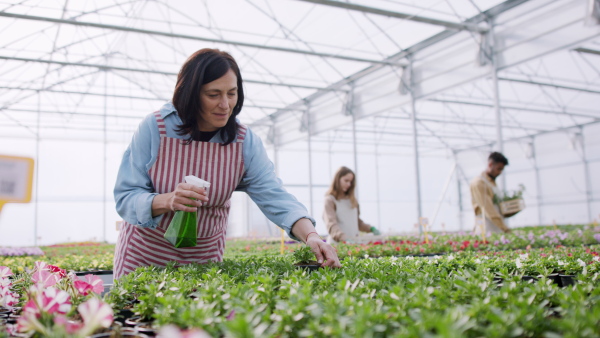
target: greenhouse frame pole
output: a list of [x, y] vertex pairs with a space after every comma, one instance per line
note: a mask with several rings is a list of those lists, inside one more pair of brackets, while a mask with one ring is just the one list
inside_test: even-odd
[[[358, 176], [358, 164], [357, 153], [356, 130], [356, 117], [354, 107], [354, 96], [355, 88], [354, 83], [351, 83], [351, 88], [349, 93], [351, 98], [347, 101], [346, 107], [347, 111], [352, 117], [352, 133], [353, 151], [354, 171], [356, 176]], [[355, 193], [358, 198], [358, 188], [359, 187], [355, 186]]]
[[376, 191], [377, 212], [378, 218], [378, 226], [381, 232], [382, 228], [381, 217], [381, 200], [380, 191], [379, 168], [379, 143], [377, 137], [377, 133], [374, 133], [374, 141], [375, 153], [374, 151], [375, 159], [375, 169]]
[[106, 195], [107, 187], [107, 181], [106, 177], [107, 173], [107, 145], [108, 141], [107, 134], [107, 81], [108, 75], [106, 71], [104, 73], [104, 92], [105, 94], [104, 99], [103, 134], [103, 215], [102, 220], [103, 228], [102, 226], [103, 234], [103, 242], [106, 242], [106, 228], [107, 198], [107, 193]]
[[586, 196], [586, 201], [588, 218], [588, 222], [592, 222], [591, 199], [592, 192], [591, 191], [591, 183], [589, 167], [589, 163], [587, 159], [586, 153], [585, 140], [583, 132], [583, 128], [580, 127], [581, 147], [582, 155], [582, 159], [584, 167], [584, 171], [586, 188], [585, 190]]
[[33, 245], [37, 247], [38, 229], [39, 197], [39, 173], [40, 161], [41, 123], [41, 92], [38, 92], [38, 106], [36, 119], [37, 125], [36, 135], [35, 160], [35, 176], [34, 183], [35, 187], [34, 206], [34, 236]]
[[420, 176], [419, 153], [418, 141], [417, 126], [417, 120], [416, 113], [417, 115], [416, 104], [416, 97], [413, 78], [413, 61], [411, 57], [409, 66], [410, 72], [410, 83], [407, 88], [410, 88], [411, 102], [411, 112], [412, 130], [413, 142], [414, 162], [416, 193], [417, 220], [419, 225], [419, 234], [421, 235], [423, 231], [420, 219], [422, 216], [421, 193]]
[[[501, 111], [499, 87], [498, 70], [498, 56], [496, 53], [498, 49], [497, 46], [497, 42], [495, 38], [494, 31], [495, 28], [493, 20], [490, 20], [490, 28], [489, 33], [492, 39], [492, 79], [493, 85], [494, 107], [496, 123], [496, 147], [498, 152], [503, 153], [504, 151], [503, 143], [502, 126]], [[506, 188], [506, 174], [501, 175], [501, 179], [499, 187], [500, 191], [504, 191]]]
[[532, 156], [535, 174], [536, 183], [537, 191], [536, 198], [538, 206], [538, 225], [542, 225], [542, 208], [543, 204], [542, 197], [542, 189], [539, 171], [539, 166], [537, 160], [537, 153], [535, 145], [535, 138], [532, 138], [531, 142], [531, 146]]
[[309, 192], [309, 201], [310, 205], [309, 210], [310, 214], [313, 215], [313, 190], [312, 167], [312, 139], [311, 132], [310, 103], [306, 100], [306, 112], [305, 110], [306, 118], [306, 127], [308, 135], [307, 139], [308, 147], [308, 160]]

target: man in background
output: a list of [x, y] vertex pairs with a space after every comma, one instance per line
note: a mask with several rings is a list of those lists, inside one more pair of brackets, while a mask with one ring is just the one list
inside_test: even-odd
[[[498, 205], [494, 203], [494, 195], [500, 197], [501, 194], [496, 184], [496, 179], [503, 171], [508, 162], [507, 158], [502, 154], [498, 152], [492, 152], [488, 158], [488, 164], [486, 170], [479, 176], [473, 179], [470, 184], [470, 188], [472, 199], [472, 203], [476, 217], [476, 219], [485, 215], [484, 225], [486, 234], [488, 232], [496, 233], [503, 232], [508, 233], [511, 231], [504, 222], [504, 218], [501, 213]], [[480, 226], [476, 225], [475, 232], [481, 232]]]

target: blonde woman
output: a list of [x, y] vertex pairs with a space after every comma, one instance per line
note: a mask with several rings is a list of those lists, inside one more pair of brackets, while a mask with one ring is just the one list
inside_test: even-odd
[[355, 191], [356, 181], [354, 172], [343, 165], [336, 173], [330, 187], [327, 192], [325, 198], [324, 212], [323, 216], [329, 235], [327, 242], [331, 244], [338, 242], [351, 241], [359, 235], [359, 231], [368, 232], [378, 235], [381, 234], [375, 227], [371, 226], [360, 219], [359, 214], [359, 206], [355, 196]]

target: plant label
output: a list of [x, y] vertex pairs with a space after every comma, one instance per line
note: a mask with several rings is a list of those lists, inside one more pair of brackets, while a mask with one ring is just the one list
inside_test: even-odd
[[14, 203], [28, 203], [31, 199], [33, 178], [34, 162], [33, 158], [0, 155], [0, 210], [5, 203], [13, 202]]

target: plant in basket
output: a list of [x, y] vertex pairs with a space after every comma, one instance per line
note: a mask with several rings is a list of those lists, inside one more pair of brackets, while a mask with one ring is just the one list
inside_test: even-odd
[[306, 246], [302, 246], [294, 251], [293, 254], [294, 259], [296, 262], [294, 265], [301, 268], [307, 269], [311, 271], [319, 269], [322, 265], [314, 260], [315, 256], [310, 247]]
[[520, 184], [518, 190], [510, 191], [506, 191], [500, 196], [494, 195], [493, 202], [499, 206], [500, 210], [504, 217], [509, 217], [513, 216], [525, 208], [524, 202], [522, 196], [525, 189], [524, 185]]

